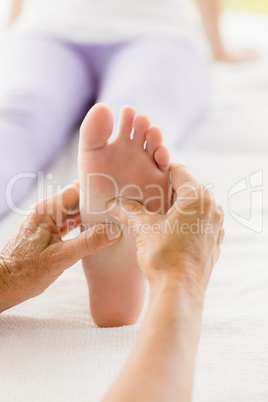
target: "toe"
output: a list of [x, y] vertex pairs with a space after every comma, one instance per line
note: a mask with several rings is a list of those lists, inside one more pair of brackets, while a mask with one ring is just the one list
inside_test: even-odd
[[80, 149], [83, 152], [100, 148], [104, 146], [111, 135], [113, 130], [113, 119], [112, 112], [106, 104], [102, 103], [98, 103], [92, 107], [86, 116], [81, 126], [80, 133]]
[[161, 130], [157, 127], [156, 128], [155, 126], [150, 128], [146, 135], [146, 140], [147, 142], [146, 147], [146, 151], [153, 157], [154, 154], [157, 148], [159, 148], [163, 141]]
[[136, 113], [135, 109], [130, 106], [127, 106], [127, 105], [122, 107], [120, 111], [118, 125], [117, 132], [117, 136], [118, 138], [123, 137], [129, 139], [130, 139], [136, 114]]
[[146, 133], [149, 129], [151, 124], [149, 119], [147, 115], [145, 114], [141, 114], [139, 115], [138, 115], [134, 123], [134, 131], [133, 140], [138, 144], [144, 146]]
[[155, 161], [158, 166], [163, 172], [167, 172], [169, 168], [170, 160], [169, 152], [168, 152], [167, 148], [161, 145], [156, 151], [155, 150], [154, 157]]

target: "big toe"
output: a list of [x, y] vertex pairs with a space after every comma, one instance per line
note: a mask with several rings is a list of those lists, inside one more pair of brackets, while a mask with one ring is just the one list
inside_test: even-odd
[[112, 113], [110, 109], [106, 104], [102, 103], [97, 103], [90, 109], [85, 118], [81, 126], [80, 133], [80, 150], [83, 152], [100, 148], [104, 146], [111, 135], [113, 130], [113, 117]]

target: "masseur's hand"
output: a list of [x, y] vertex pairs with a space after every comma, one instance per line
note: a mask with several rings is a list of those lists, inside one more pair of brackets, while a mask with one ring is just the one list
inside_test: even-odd
[[24, 220], [18, 230], [2, 251], [0, 255], [0, 312], [40, 294], [48, 287], [68, 268], [84, 257], [98, 252], [115, 243], [121, 236], [120, 226], [116, 225], [97, 225], [93, 228], [84, 232], [71, 240], [63, 241], [62, 237], [80, 224], [80, 217], [78, 205], [79, 201], [79, 185], [73, 185], [53, 197], [38, 204]]
[[134, 229], [136, 240], [139, 265], [144, 274], [149, 280], [151, 284], [163, 279], [180, 280], [190, 292], [203, 299], [213, 267], [220, 255], [220, 248], [224, 235], [222, 225], [224, 216], [222, 208], [216, 204], [213, 194], [198, 183], [184, 167], [179, 166], [171, 166], [171, 182], [177, 198], [173, 206], [167, 215], [154, 215], [146, 210], [139, 202], [119, 199], [112, 201], [112, 208], [111, 215], [124, 224]]
[[247, 49], [234, 52], [229, 52], [225, 50], [222, 48], [219, 52], [215, 53], [214, 56], [217, 61], [233, 64], [235, 64], [251, 62], [258, 60], [260, 58], [260, 54], [255, 51], [256, 50]]

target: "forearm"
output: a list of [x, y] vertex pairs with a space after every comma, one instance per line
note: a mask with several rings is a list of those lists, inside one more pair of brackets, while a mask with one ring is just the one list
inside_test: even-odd
[[201, 303], [193, 300], [183, 288], [181, 282], [172, 281], [168, 280], [154, 285], [151, 289], [149, 308], [131, 357], [117, 381], [107, 395], [103, 402], [135, 402], [152, 401], [157, 402], [190, 401], [195, 359], [200, 334], [202, 307]]
[[20, 14], [21, 13], [24, 0], [11, 0], [11, 2], [9, 14], [7, 24], [6, 24], [7, 26], [11, 25], [14, 21]]
[[201, 15], [205, 31], [211, 45], [215, 58], [220, 58], [224, 52], [224, 48], [220, 32], [219, 23], [220, 16], [221, 12], [221, 0], [195, 0], [200, 10]]

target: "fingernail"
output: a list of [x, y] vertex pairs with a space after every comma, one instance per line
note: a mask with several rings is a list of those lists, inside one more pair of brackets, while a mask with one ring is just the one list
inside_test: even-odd
[[108, 226], [106, 231], [107, 237], [109, 241], [112, 241], [119, 238], [121, 235], [121, 230], [119, 226], [117, 225], [110, 225]]
[[112, 210], [109, 212], [113, 217], [117, 218], [119, 215], [119, 206], [117, 200], [113, 200], [108, 203], [109, 210], [110, 209]]

